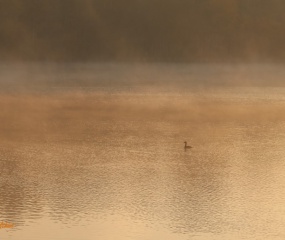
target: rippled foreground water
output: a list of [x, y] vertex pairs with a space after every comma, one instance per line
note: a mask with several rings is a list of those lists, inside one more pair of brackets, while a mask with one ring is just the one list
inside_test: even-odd
[[[13, 223], [14, 227], [10, 229], [0, 229], [0, 240], [27, 240], [35, 239], [86, 240], [97, 239], [104, 240], [158, 240], [194, 240], [285, 239], [285, 116], [285, 90], [277, 80], [274, 86], [264, 86], [265, 79], [277, 71], [251, 69], [246, 71], [224, 68], [201, 68], [190, 66], [153, 67], [133, 70], [133, 66], [100, 65], [87, 67], [33, 68], [28, 71], [20, 66], [15, 73], [8, 67], [2, 67], [2, 91], [0, 97], [0, 136], [0, 222]], [[252, 79], [254, 85], [235, 86], [224, 80], [238, 77]], [[183, 147], [185, 139], [194, 147], [186, 152]], [[258, 74], [262, 75], [260, 87], [253, 79]]]

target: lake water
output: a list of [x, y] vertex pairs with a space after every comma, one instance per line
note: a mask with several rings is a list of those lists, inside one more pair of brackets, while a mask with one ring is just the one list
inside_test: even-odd
[[[233, 66], [217, 65], [157, 64], [153, 65], [119, 64], [31, 64], [27, 65], [1, 65], [0, 82], [0, 222], [14, 224], [13, 228], [0, 230], [0, 240], [30, 240], [34, 239], [49, 240], [114, 240], [174, 240], [241, 240], [285, 240], [285, 96], [285, 67], [273, 65], [245, 65]], [[194, 148], [184, 151], [184, 140]]]

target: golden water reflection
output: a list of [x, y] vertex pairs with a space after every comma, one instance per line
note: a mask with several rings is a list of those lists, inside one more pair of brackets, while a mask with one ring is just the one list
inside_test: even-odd
[[[42, 239], [93, 239], [97, 237], [101, 239], [158, 239], [227, 239], [230, 235], [232, 239], [283, 239], [285, 232], [285, 210], [284, 206], [285, 190], [285, 153], [283, 147], [285, 143], [284, 122], [263, 122], [256, 124], [251, 123], [223, 122], [205, 123], [165, 121], [149, 119], [145, 121], [120, 119], [116, 121], [105, 119], [79, 119], [73, 133], [70, 126], [62, 126], [61, 131], [57, 125], [59, 120], [55, 118], [55, 127], [58, 131], [47, 131], [39, 138], [37, 132], [25, 142], [25, 132], [2, 139], [0, 169], [1, 169], [0, 208], [2, 221], [14, 223], [15, 228], [8, 231], [0, 232], [0, 236], [7, 236], [11, 239], [28, 239], [32, 236], [38, 236]], [[184, 151], [183, 142], [186, 138], [195, 147], [189, 151]]]
[[[180, 240], [232, 240], [249, 239], [280, 240], [285, 238], [285, 113], [285, 90], [283, 82], [284, 68], [280, 66], [256, 66], [251, 69], [220, 66], [185, 65], [181, 64], [148, 66], [104, 65], [60, 65], [52, 66], [47, 65], [32, 67], [2, 67], [2, 78], [0, 83], [0, 221], [15, 225], [12, 229], [0, 229], [0, 239], [23, 240], [37, 239], [48, 240], [52, 239], [85, 240], [93, 239]], [[184, 150], [184, 140], [194, 147], [190, 150]]]

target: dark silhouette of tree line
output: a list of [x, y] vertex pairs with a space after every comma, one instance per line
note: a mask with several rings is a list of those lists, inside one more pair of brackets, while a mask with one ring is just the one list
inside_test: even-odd
[[284, 29], [285, 21], [285, 2], [280, 0], [186, 0], [49, 0], [0, 0], [0, 60], [51, 61], [174, 61], [178, 62], [247, 61], [285, 61], [285, 33]]

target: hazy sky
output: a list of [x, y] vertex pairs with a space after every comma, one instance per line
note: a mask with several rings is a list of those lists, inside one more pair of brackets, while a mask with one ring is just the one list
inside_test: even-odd
[[285, 13], [285, 0], [156, 0], [0, 0], [0, 61], [10, 60], [39, 61], [146, 61], [189, 62], [260, 61], [272, 61], [277, 62], [285, 60]]

